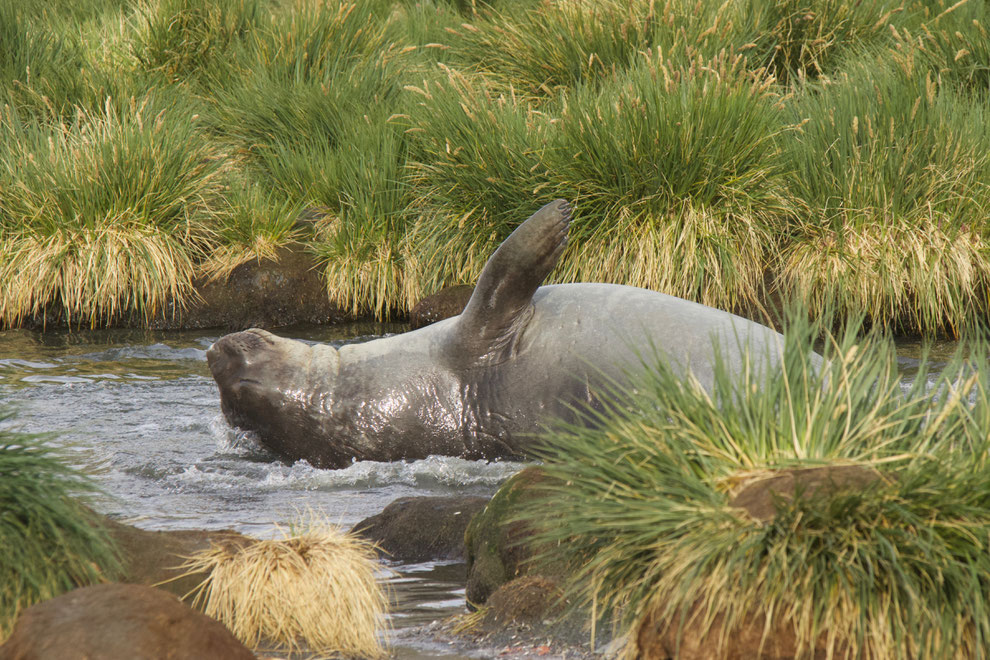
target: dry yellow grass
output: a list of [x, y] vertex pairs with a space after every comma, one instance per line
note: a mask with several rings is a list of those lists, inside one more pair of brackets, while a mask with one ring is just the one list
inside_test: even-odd
[[832, 229], [819, 229], [786, 247], [781, 256], [781, 285], [785, 292], [800, 300], [814, 316], [831, 308], [843, 317], [863, 313], [874, 322], [926, 333], [942, 330], [957, 335], [973, 315], [985, 310], [987, 303], [981, 295], [990, 280], [990, 266], [984, 241], [974, 229], [945, 230], [933, 219], [925, 223], [875, 222], [837, 232]]
[[380, 569], [371, 544], [331, 527], [308, 523], [306, 529], [297, 534], [273, 540], [262, 540], [240, 547], [214, 546], [189, 558], [183, 566], [189, 573], [206, 572], [209, 576], [196, 591], [196, 602], [206, 614], [220, 620], [243, 642], [255, 648], [264, 643], [283, 645], [294, 651], [307, 651], [322, 657], [337, 656], [377, 658], [385, 655], [380, 634], [386, 623], [387, 597], [376, 577]]
[[415, 302], [405, 291], [406, 279], [401, 256], [401, 249], [391, 237], [366, 238], [358, 231], [356, 235], [342, 236], [342, 223], [339, 215], [333, 214], [319, 221], [316, 225], [317, 242], [333, 247], [323, 253], [322, 266], [329, 299], [334, 304], [356, 316], [371, 313], [378, 319], [388, 319], [394, 310], [409, 310]]
[[66, 228], [47, 235], [30, 231], [8, 235], [0, 244], [0, 317], [6, 325], [15, 325], [30, 316], [43, 316], [50, 307], [61, 307], [68, 318], [79, 321], [86, 319], [93, 325], [135, 310], [141, 310], [147, 315], [161, 309], [168, 300], [183, 302], [195, 295], [192, 287], [193, 267], [191, 256], [181, 239], [160, 228], [110, 218], [93, 228]]
[[602, 224], [585, 239], [573, 241], [574, 248], [562, 258], [557, 277], [559, 281], [596, 281], [626, 284], [651, 289], [724, 309], [756, 308], [760, 305], [766, 249], [774, 242], [759, 222], [754, 219], [730, 214], [715, 214], [686, 206], [666, 217], [636, 217], [624, 211], [614, 220]]

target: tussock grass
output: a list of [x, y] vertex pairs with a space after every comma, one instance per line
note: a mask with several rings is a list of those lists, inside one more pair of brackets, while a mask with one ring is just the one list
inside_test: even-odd
[[139, 13], [141, 23], [132, 42], [134, 54], [143, 69], [159, 74], [171, 82], [178, 82], [203, 73], [215, 65], [218, 59], [228, 56], [236, 45], [254, 26], [261, 12], [261, 0], [224, 0], [207, 2], [203, 0], [148, 0]]
[[231, 203], [226, 209], [218, 210], [215, 216], [216, 245], [197, 267], [197, 271], [213, 279], [227, 278], [236, 267], [248, 261], [277, 260], [279, 249], [299, 240], [306, 234], [301, 221], [302, 209], [298, 203], [278, 198], [269, 191], [262, 190], [260, 185], [243, 182], [236, 182], [225, 198]]
[[874, 48], [889, 41], [891, 25], [907, 18], [904, 2], [859, 2], [855, 0], [786, 0], [770, 3], [751, 0], [742, 12], [759, 30], [753, 35], [755, 55], [782, 80], [813, 78], [833, 72], [840, 62], [845, 53]]
[[990, 8], [984, 3], [969, 0], [955, 3], [933, 2], [926, 20], [912, 30], [907, 26], [894, 33], [897, 48], [909, 51], [917, 50], [928, 62], [939, 76], [952, 81], [966, 90], [981, 96], [986, 101], [990, 87]]
[[0, 104], [11, 103], [41, 112], [53, 107], [60, 111], [87, 95], [88, 89], [81, 73], [83, 66], [83, 51], [76, 37], [67, 31], [52, 30], [50, 26], [31, 15], [23, 5], [13, 2], [2, 2], [0, 6], [0, 60]]
[[[420, 296], [448, 283], [472, 281], [491, 252], [531, 210], [554, 198], [567, 197], [577, 204], [571, 251], [553, 280], [591, 279], [645, 286], [746, 313], [793, 299], [851, 314], [864, 309], [871, 321], [909, 332], [955, 332], [986, 312], [985, 249], [990, 146], [988, 5], [980, 0], [814, 0], [697, 2], [693, 0], [417, 0], [104, 0], [0, 2], [0, 104], [34, 127], [35, 159], [80, 121], [105, 114], [108, 100], [120, 117], [129, 115], [127, 99], [174, 99], [163, 121], [223, 174], [182, 203], [190, 231], [146, 221], [146, 210], [169, 195], [156, 193], [130, 207], [135, 216], [100, 239], [76, 239], [78, 221], [94, 209], [58, 212], [65, 240], [19, 227], [26, 210], [0, 216], [0, 242], [23, 257], [50, 244], [101, 244], [102, 261], [124, 270], [155, 262], [165, 268], [155, 291], [187, 297], [187, 273], [222, 274], [240, 259], [270, 253], [276, 227], [244, 219], [291, 208], [326, 208], [326, 221], [302, 239], [325, 263], [328, 294], [343, 308], [382, 317], [407, 310]], [[876, 295], [855, 268], [837, 269], [812, 247], [833, 242], [880, 255], [919, 251], [906, 269], [885, 263]], [[121, 309], [158, 303], [142, 292], [116, 306], [106, 304], [118, 285], [85, 285], [80, 295], [105, 297], [73, 308], [72, 314], [103, 324]], [[0, 204], [31, 206], [34, 187], [7, 176]], [[0, 148], [8, 172], [34, 168], [9, 131]], [[29, 291], [0, 321], [13, 324], [47, 305]], [[133, 250], [109, 235], [134, 231], [157, 258], [110, 256]], [[49, 263], [17, 275], [23, 283], [62, 270], [63, 250], [51, 247]], [[60, 175], [47, 185], [89, 190], [95, 184]], [[906, 240], [899, 248], [865, 247], [870, 238]], [[108, 168], [141, 180], [134, 160]], [[59, 284], [42, 294], [57, 300]], [[850, 265], [861, 258], [839, 250]], [[101, 215], [123, 218], [122, 207]]]
[[409, 300], [451, 282], [474, 281], [493, 250], [512, 230], [542, 203], [549, 202], [555, 195], [544, 159], [549, 146], [545, 118], [529, 104], [525, 97], [501, 92], [483, 78], [466, 75], [442, 65], [443, 78], [428, 79], [406, 88], [415, 99], [409, 102], [407, 113], [393, 120], [406, 127], [408, 138], [408, 176], [411, 216], [404, 239], [405, 267]]
[[757, 312], [763, 295], [763, 272], [768, 245], [774, 241], [767, 227], [754, 218], [699, 209], [686, 204], [662, 216], [637, 215], [624, 209], [600, 224], [589, 232], [586, 228], [578, 242], [564, 254], [555, 278], [564, 281], [595, 281], [634, 285], [683, 297], [721, 308]]
[[260, 66], [282, 80], [329, 82], [340, 72], [350, 70], [356, 63], [377, 57], [388, 44], [383, 41], [384, 26], [376, 2], [350, 2], [346, 0], [331, 0], [327, 2], [301, 0], [291, 5], [288, 11], [274, 12], [252, 32], [252, 37], [238, 54], [241, 64]]
[[941, 330], [957, 337], [987, 313], [985, 292], [990, 284], [990, 267], [984, 242], [979, 234], [968, 228], [940, 228], [937, 220], [931, 219], [923, 224], [905, 223], [877, 223], [837, 230], [826, 228], [810, 231], [786, 249], [786, 259], [781, 268], [782, 277], [813, 314], [838, 304], [843, 307], [843, 315], [862, 315], [879, 325], [928, 334]]
[[375, 3], [304, 3], [293, 12], [274, 14], [242, 45], [235, 85], [213, 92], [212, 128], [237, 150], [252, 177], [270, 183], [279, 195], [299, 205], [323, 208], [328, 220], [319, 223], [310, 245], [326, 263], [327, 290], [333, 302], [356, 314], [372, 312], [380, 318], [401, 307], [400, 266], [394, 247], [405, 204], [401, 182], [405, 155], [404, 136], [387, 122], [399, 90], [395, 58], [401, 58], [401, 49], [390, 48], [384, 40], [385, 21]]
[[807, 303], [814, 314], [828, 305], [841, 313], [863, 311], [875, 322], [917, 332], [956, 331], [985, 309], [987, 259], [984, 239], [986, 210], [990, 207], [990, 141], [985, 106], [938, 82], [913, 52], [900, 57], [868, 57], [849, 66], [841, 77], [793, 101], [793, 117], [800, 121], [797, 135], [787, 143], [786, 152], [796, 174], [791, 180], [795, 196], [808, 205], [794, 239], [781, 253], [784, 291]]
[[590, 94], [585, 88], [570, 95], [559, 119], [559, 146], [547, 160], [558, 190], [579, 201], [582, 219], [572, 230], [573, 242], [581, 246], [579, 256], [565, 263], [563, 279], [614, 281], [647, 287], [729, 309], [756, 303], [761, 288], [767, 250], [773, 245], [770, 226], [791, 209], [774, 135], [783, 127], [769, 76], [745, 70], [743, 57], [726, 53], [708, 60], [699, 55], [688, 64], [677, 65], [658, 52], [646, 57], [622, 79]]
[[4, 549], [0, 561], [0, 641], [7, 636], [20, 612], [33, 604], [49, 599], [73, 588], [112, 579], [120, 568], [116, 551], [94, 514], [76, 499], [93, 494], [97, 488], [87, 477], [68, 465], [64, 456], [41, 438], [11, 430], [9, 412], [0, 411], [0, 541]]
[[[616, 614], [623, 628], [632, 632], [625, 656], [636, 655], [636, 631], [647, 618], [659, 623], [659, 629], [715, 641], [722, 654], [733, 646], [733, 634], [759, 617], [765, 617], [764, 637], [777, 629], [793, 633], [798, 657], [818, 649], [838, 657], [907, 658], [984, 657], [990, 635], [987, 613], [990, 606], [990, 559], [984, 546], [990, 530], [990, 461], [990, 400], [987, 341], [969, 342], [939, 376], [929, 376], [926, 361], [913, 384], [900, 381], [893, 342], [874, 334], [858, 339], [856, 323], [841, 336], [826, 335], [821, 366], [810, 353], [820, 329], [798, 322], [787, 331], [779, 370], [755, 363], [733, 376], [722, 360], [717, 364], [714, 390], [706, 393], [697, 381], [680, 379], [660, 356], [635, 391], [622, 393], [596, 429], [568, 428], [551, 434], [544, 452], [545, 468], [554, 481], [527, 516], [543, 523], [540, 539], [581, 566], [576, 583], [585, 600]], [[869, 485], [773, 500], [777, 515], [762, 520], [730, 504], [743, 487], [793, 468], [824, 465], [857, 466], [878, 477]], [[546, 511], [555, 511], [554, 525], [546, 525]]]
[[222, 622], [242, 641], [254, 648], [273, 642], [294, 650], [307, 650], [320, 655], [377, 658], [384, 655], [377, 633], [384, 624], [387, 599], [375, 577], [378, 567], [372, 545], [335, 529], [310, 523], [302, 531], [274, 540], [260, 540], [241, 547], [213, 547], [189, 558], [184, 567], [191, 573], [207, 572], [209, 576], [199, 588], [196, 599], [206, 613]]
[[413, 207], [424, 217], [434, 210], [455, 222], [470, 213], [500, 234], [521, 221], [520, 214], [531, 206], [533, 198], [550, 195], [545, 189], [551, 184], [544, 161], [548, 139], [543, 131], [544, 117], [529, 104], [527, 97], [502, 92], [483, 77], [469, 76], [441, 64], [444, 76], [406, 87], [407, 91], [419, 98], [408, 104], [407, 117], [396, 117], [408, 120], [410, 184], [414, 187]]
[[593, 3], [562, 1], [533, 4], [511, 13], [458, 27], [456, 40], [458, 53], [462, 58], [528, 95], [553, 95], [580, 83], [592, 83], [611, 77], [628, 66], [640, 51], [651, 48], [656, 19], [653, 2], [624, 2], [604, 0]]
[[60, 310], [66, 319], [93, 324], [130, 313], [152, 314], [170, 298], [180, 303], [190, 295], [195, 260], [211, 239], [208, 200], [214, 193], [219, 164], [197, 131], [191, 113], [170, 100], [151, 96], [116, 106], [109, 101], [101, 112], [88, 113], [81, 110], [71, 119], [51, 125], [23, 116], [8, 106], [0, 119], [0, 318], [8, 325], [30, 316], [44, 316], [48, 310]]

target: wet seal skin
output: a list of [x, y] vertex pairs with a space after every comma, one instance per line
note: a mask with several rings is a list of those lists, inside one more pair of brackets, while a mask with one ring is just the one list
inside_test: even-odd
[[620, 285], [583, 283], [541, 286], [565, 248], [573, 209], [565, 200], [556, 200], [538, 210], [505, 240], [488, 261], [462, 314], [407, 333], [335, 349], [326, 345], [310, 345], [255, 329], [224, 336], [207, 351], [208, 361], [220, 391], [222, 411], [231, 425], [255, 431], [263, 444], [288, 460], [304, 459], [318, 468], [340, 468], [358, 460], [414, 460], [437, 454], [484, 460], [524, 456], [541, 429], [559, 417], [572, 422], [588, 419], [578, 411], [595, 407], [604, 390], [629, 383], [658, 350], [682, 373], [689, 371], [706, 387], [712, 387], [715, 340], [720, 343], [730, 368], [742, 369], [743, 348], [748, 347], [754, 363], [776, 364], [783, 337], [765, 326], [710, 307], [652, 291]]

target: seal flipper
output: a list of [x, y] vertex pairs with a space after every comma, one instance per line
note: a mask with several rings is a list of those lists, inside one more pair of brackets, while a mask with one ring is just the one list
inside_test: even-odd
[[532, 296], [555, 266], [567, 243], [567, 234], [571, 216], [571, 207], [567, 201], [558, 199], [541, 208], [512, 232], [488, 260], [480, 276], [471, 298], [458, 320], [458, 326], [453, 336], [460, 350], [456, 353], [473, 362], [490, 363], [501, 358], [528, 319]]

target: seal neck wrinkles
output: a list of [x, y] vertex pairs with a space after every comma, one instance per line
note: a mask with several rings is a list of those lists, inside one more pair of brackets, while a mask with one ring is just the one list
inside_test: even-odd
[[465, 360], [460, 366], [464, 368], [482, 368], [499, 365], [513, 358], [517, 355], [521, 337], [534, 315], [535, 308], [532, 303], [528, 303], [520, 312], [513, 315], [510, 323], [499, 330], [493, 339], [488, 340], [478, 337], [475, 342], [471, 342], [465, 337], [460, 337], [461, 353]]

